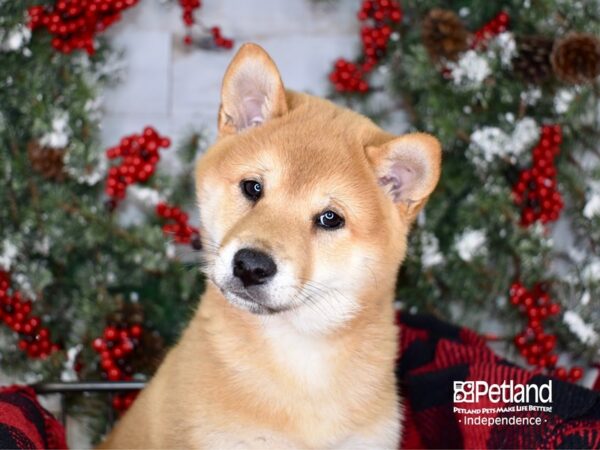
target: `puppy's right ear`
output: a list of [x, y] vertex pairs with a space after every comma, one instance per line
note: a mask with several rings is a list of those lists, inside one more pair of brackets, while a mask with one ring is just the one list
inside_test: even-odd
[[237, 133], [247, 128], [257, 126], [273, 118], [284, 115], [288, 109], [286, 102], [284, 87], [278, 69], [266, 51], [256, 44], [248, 43], [243, 45], [234, 57], [224, 76], [221, 93], [221, 103], [218, 121], [219, 135], [227, 135]]

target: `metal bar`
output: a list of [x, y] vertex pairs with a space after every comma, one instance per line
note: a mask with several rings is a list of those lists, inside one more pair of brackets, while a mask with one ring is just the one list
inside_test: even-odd
[[60, 419], [62, 424], [66, 431], [67, 421], [67, 417], [66, 400], [66, 396], [64, 395], [60, 395], [60, 405], [61, 409], [60, 414]]
[[64, 382], [42, 383], [35, 384], [31, 386], [38, 394], [68, 393], [89, 392], [113, 392], [139, 390], [143, 389], [146, 383], [139, 381], [130, 381], [108, 382], [98, 381], [96, 382]]

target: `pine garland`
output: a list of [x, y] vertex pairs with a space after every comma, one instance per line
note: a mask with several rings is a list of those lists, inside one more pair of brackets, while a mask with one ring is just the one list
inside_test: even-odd
[[[101, 37], [96, 39], [91, 55], [79, 49], [67, 54], [52, 48], [50, 35], [43, 30], [32, 32], [27, 26], [27, 8], [42, 3], [49, 7], [55, 2], [0, 2], [0, 185], [0, 271], [10, 287], [0, 297], [9, 303], [0, 302], [0, 364], [3, 373], [23, 382], [45, 381], [77, 378], [99, 380], [103, 373], [99, 356], [91, 344], [107, 325], [107, 317], [127, 304], [139, 305], [143, 309], [144, 327], [160, 336], [168, 344], [173, 342], [195, 306], [204, 285], [191, 245], [179, 245], [161, 229], [164, 221], [156, 215], [155, 198], [183, 207], [193, 207], [192, 170], [194, 157], [204, 144], [202, 133], [194, 133], [177, 152], [185, 169], [177, 178], [158, 173], [127, 188], [128, 200], [111, 212], [105, 192], [109, 167], [113, 164], [99, 145], [99, 101], [103, 88], [113, 81], [115, 54]], [[102, 422], [108, 417], [105, 409], [98, 409], [97, 399], [72, 398], [70, 413], [83, 413]], [[12, 326], [20, 317], [5, 320], [13, 311], [16, 292], [32, 308], [26, 318], [37, 326], [31, 331]], [[39, 331], [56, 343], [51, 352], [28, 351], [39, 338]], [[124, 208], [137, 208], [140, 223], [124, 225], [120, 211]], [[155, 364], [138, 364], [128, 376], [143, 377], [151, 374]], [[152, 359], [154, 350], [148, 347], [148, 360]]]
[[[403, 0], [397, 3], [402, 7], [403, 23], [393, 25], [391, 37], [378, 62], [364, 82], [369, 85], [368, 92], [347, 94], [336, 84], [334, 98], [360, 108], [384, 123], [389, 111], [373, 109], [374, 100], [384, 92], [389, 100], [385, 104], [402, 103], [413, 128], [431, 133], [442, 140], [444, 151], [442, 179], [412, 234], [409, 253], [400, 273], [397, 295], [406, 310], [427, 311], [493, 336], [518, 363], [540, 366], [562, 377], [565, 358], [549, 366], [538, 358], [519, 358], [514, 341], [519, 334], [536, 326], [535, 336], [558, 335], [558, 351], [589, 366], [600, 359], [600, 152], [597, 144], [600, 133], [600, 120], [594, 113], [600, 103], [597, 44], [600, 34], [600, 11], [595, 1], [566, 2], [561, 0], [484, 2], [478, 1]], [[562, 312], [539, 323], [522, 316], [526, 306], [510, 304], [510, 286], [517, 282], [530, 289], [542, 282]], [[516, 187], [520, 174], [528, 170], [542, 171], [548, 168], [547, 183], [555, 183], [557, 207], [544, 215], [537, 215], [539, 191], [546, 186], [526, 185], [524, 192], [534, 188], [534, 199], [518, 203]], [[555, 126], [561, 135], [556, 155], [540, 157], [546, 145], [542, 137], [544, 126]], [[471, 34], [470, 46], [457, 56], [454, 51], [464, 34], [456, 16]], [[349, 63], [359, 67], [366, 58], [361, 54]], [[434, 42], [435, 35], [449, 42]], [[579, 51], [577, 58], [566, 49]], [[376, 5], [378, 0], [365, 0]], [[554, 53], [550, 62], [553, 41]]]

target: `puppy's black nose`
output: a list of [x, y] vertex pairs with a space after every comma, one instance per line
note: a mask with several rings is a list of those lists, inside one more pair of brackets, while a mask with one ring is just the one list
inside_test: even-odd
[[274, 276], [277, 271], [277, 267], [273, 259], [266, 253], [258, 250], [247, 248], [239, 250], [234, 256], [233, 261], [233, 272], [234, 276], [240, 279], [245, 287], [262, 284], [266, 282], [270, 278]]

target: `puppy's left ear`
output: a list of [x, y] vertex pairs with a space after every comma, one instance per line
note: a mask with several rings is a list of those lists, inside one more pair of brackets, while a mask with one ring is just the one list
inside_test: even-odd
[[437, 184], [440, 176], [441, 168], [441, 146], [438, 140], [428, 134], [420, 133], [412, 133], [395, 138], [380, 146], [370, 146], [366, 148], [366, 154], [376, 174], [379, 184], [389, 197], [404, 210], [408, 213], [410, 220], [414, 219], [425, 203]]
[[247, 43], [240, 48], [227, 69], [223, 79], [221, 94], [221, 104], [218, 121], [218, 126], [220, 135], [234, 134], [251, 127], [258, 126], [269, 120], [286, 114], [288, 109], [284, 87], [278, 69], [273, 61], [264, 49], [254, 43]]

